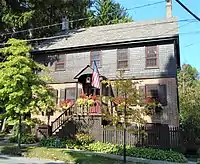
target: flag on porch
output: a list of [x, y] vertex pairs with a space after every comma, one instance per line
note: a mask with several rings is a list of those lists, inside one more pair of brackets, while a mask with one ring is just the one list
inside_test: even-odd
[[92, 65], [93, 65], [92, 81], [92, 86], [96, 88], [100, 89], [100, 79], [98, 69], [95, 61], [94, 60]]

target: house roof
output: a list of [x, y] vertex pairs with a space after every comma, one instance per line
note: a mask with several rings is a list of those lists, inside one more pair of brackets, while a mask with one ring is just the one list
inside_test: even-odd
[[155, 39], [162, 38], [173, 37], [178, 35], [178, 25], [176, 16], [171, 18], [159, 19], [155, 20], [143, 21], [140, 21], [127, 23], [123, 23], [111, 25], [99, 26], [87, 28], [83, 28], [81, 29], [70, 31], [61, 35], [56, 38], [49, 40], [46, 41], [39, 45], [36, 49], [40, 51], [41, 50], [52, 50], [69, 48], [73, 48], [85, 46], [95, 46], [104, 44], [108, 44], [125, 42], [134, 41], [138, 41], [150, 39]]

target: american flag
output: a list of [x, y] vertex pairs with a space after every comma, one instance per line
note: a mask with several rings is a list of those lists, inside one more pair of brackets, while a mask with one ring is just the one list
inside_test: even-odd
[[94, 60], [92, 64], [93, 66], [92, 80], [92, 86], [96, 88], [100, 89], [100, 79], [99, 74], [96, 63]]

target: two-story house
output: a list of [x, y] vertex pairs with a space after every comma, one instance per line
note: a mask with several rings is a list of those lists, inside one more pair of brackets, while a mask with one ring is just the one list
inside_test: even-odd
[[[50, 75], [54, 80], [50, 85], [56, 90], [57, 102], [58, 103], [66, 99], [76, 100], [81, 90], [85, 93], [89, 94], [93, 93], [93, 88], [91, 85], [92, 70], [91, 65], [92, 61], [96, 61], [101, 78], [101, 79], [106, 78], [110, 80], [115, 80], [118, 71], [122, 69], [125, 70], [124, 74], [125, 78], [134, 78], [136, 80], [140, 81], [139, 87], [140, 91], [144, 93], [145, 97], [149, 97], [153, 95], [160, 100], [163, 107], [161, 113], [155, 115], [147, 118], [147, 122], [153, 122], [175, 126], [179, 126], [179, 115], [177, 81], [177, 69], [180, 65], [179, 40], [177, 18], [171, 17], [162, 19], [118, 24], [93, 27], [64, 32], [61, 36], [47, 41], [39, 45], [39, 47], [32, 52], [36, 61], [43, 64], [49, 68], [51, 72]], [[61, 113], [59, 112], [54, 112], [51, 117], [51, 121], [55, 120]], [[44, 113], [39, 116], [32, 116], [34, 117], [38, 117], [43, 120], [47, 120]], [[104, 88], [98, 91], [98, 94], [104, 94]], [[112, 88], [114, 96], [115, 96], [114, 88]]]

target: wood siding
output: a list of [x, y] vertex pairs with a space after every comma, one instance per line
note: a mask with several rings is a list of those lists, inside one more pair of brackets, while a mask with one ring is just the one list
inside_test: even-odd
[[[127, 47], [129, 50], [129, 65], [125, 72], [125, 76], [128, 78], [136, 77], [137, 78], [150, 78], [169, 77], [173, 77], [175, 78], [177, 74], [176, 69], [177, 71], [177, 64], [174, 45], [173, 43], [169, 44], [162, 44], [158, 45], [158, 68], [154, 68], [150, 69], [145, 66], [146, 61], [145, 60], [146, 55], [145, 52], [145, 46], [139, 47], [135, 47], [131, 46]], [[61, 52], [65, 54], [65, 70], [61, 71], [55, 71], [56, 54], [35, 54], [35, 60], [41, 63], [45, 63], [50, 68], [52, 78], [54, 79], [54, 83], [60, 83], [75, 82], [74, 78], [85, 66], [90, 64], [90, 51], [86, 51], [82, 52], [78, 51], [80, 52], [75, 52], [71, 53]], [[102, 66], [99, 71], [102, 75], [110, 79], [115, 79], [117, 72], [117, 49], [105, 49], [101, 49], [101, 57], [102, 57], [101, 61]]]

